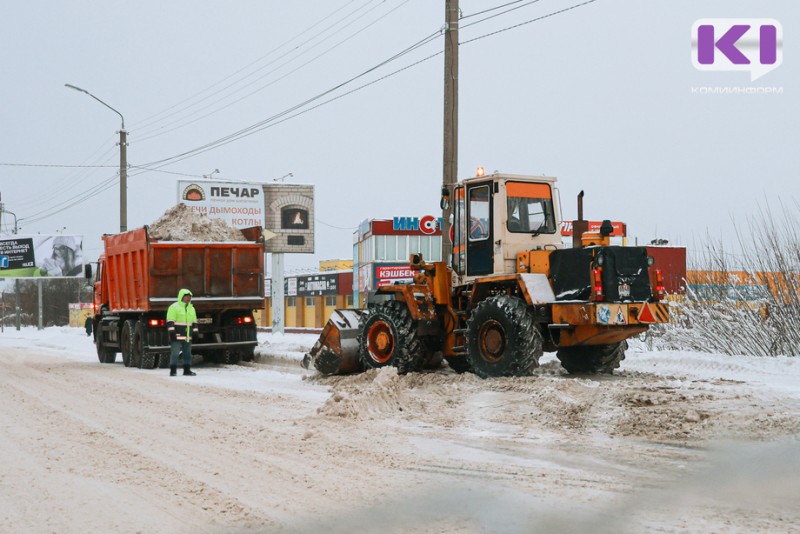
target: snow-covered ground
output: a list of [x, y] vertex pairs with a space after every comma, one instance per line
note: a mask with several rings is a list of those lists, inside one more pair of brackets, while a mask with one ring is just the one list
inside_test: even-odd
[[6, 329], [0, 334], [0, 457], [0, 532], [82, 532], [91, 531], [228, 532], [534, 532], [792, 532], [800, 522], [800, 457], [796, 453], [800, 427], [800, 358], [731, 356], [685, 352], [649, 352], [634, 343], [614, 376], [571, 376], [547, 353], [533, 377], [482, 380], [471, 374], [457, 375], [448, 368], [400, 376], [390, 367], [349, 376], [324, 377], [299, 365], [316, 334], [260, 334], [255, 363], [232, 366], [198, 363], [196, 377], [169, 377], [166, 369], [143, 370], [98, 363], [93, 342], [80, 328]]
[[[683, 380], [725, 380], [738, 381], [783, 391], [786, 395], [800, 397], [800, 357], [767, 357], [738, 356], [676, 351], [645, 351], [639, 344], [632, 342], [626, 359], [622, 362], [621, 372], [645, 372], [659, 376], [673, 376], [679, 368]], [[315, 371], [301, 371], [300, 362], [318, 338], [318, 334], [280, 334], [258, 333], [259, 345], [255, 351], [256, 361], [265, 366], [212, 366], [204, 368], [195, 382], [205, 386], [256, 391], [274, 391], [282, 381], [284, 387], [293, 388], [300, 383], [303, 374], [314, 375]], [[78, 361], [96, 363], [97, 358], [92, 338], [85, 335], [83, 328], [52, 327], [39, 330], [34, 327], [24, 327], [19, 331], [7, 327], [0, 335], [0, 348], [35, 348], [41, 351], [42, 356], [55, 355]], [[539, 360], [543, 367], [548, 364], [557, 365], [554, 354], [546, 354]]]

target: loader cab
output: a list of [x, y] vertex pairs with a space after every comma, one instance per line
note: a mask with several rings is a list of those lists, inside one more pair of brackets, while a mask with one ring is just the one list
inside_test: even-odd
[[555, 186], [556, 178], [541, 176], [528, 176], [496, 173], [489, 176], [478, 176], [465, 180], [456, 186], [454, 194], [453, 246], [452, 267], [461, 283], [468, 283], [478, 277], [516, 273], [516, 254], [525, 251], [563, 248], [559, 231], [561, 220]]

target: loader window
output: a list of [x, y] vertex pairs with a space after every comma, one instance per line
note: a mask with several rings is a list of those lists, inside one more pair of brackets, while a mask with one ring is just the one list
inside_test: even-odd
[[479, 241], [488, 239], [489, 235], [489, 215], [490, 211], [489, 200], [489, 186], [483, 186], [474, 188], [469, 191], [469, 206], [468, 237], [469, 241]]
[[465, 196], [463, 187], [457, 187], [454, 192], [455, 199], [454, 212], [454, 216], [451, 229], [453, 238], [452, 249], [452, 268], [459, 274], [463, 275], [465, 271], [466, 248], [463, 239], [462, 223], [465, 215]]
[[510, 232], [519, 233], [555, 233], [555, 222], [551, 190], [547, 184], [537, 183], [507, 182], [506, 186], [507, 198], [507, 227]]

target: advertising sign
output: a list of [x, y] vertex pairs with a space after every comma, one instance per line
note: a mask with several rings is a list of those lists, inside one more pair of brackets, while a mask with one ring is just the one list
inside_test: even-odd
[[277, 235], [266, 242], [265, 251], [272, 253], [314, 253], [314, 186], [292, 184], [277, 183], [263, 185], [265, 222], [265, 228]]
[[192, 181], [178, 180], [178, 201], [184, 203], [194, 211], [214, 219], [224, 219], [229, 226], [236, 228], [264, 227], [264, 202], [262, 184], [242, 182], [237, 183], [216, 181]]
[[[613, 229], [612, 233], [609, 235], [615, 237], [626, 236], [626, 223], [611, 221]], [[572, 221], [562, 221], [561, 226], [561, 236], [573, 236], [573, 225]], [[603, 221], [588, 221], [588, 233], [599, 233]]]
[[334, 274], [328, 275], [315, 275], [298, 277], [298, 285], [297, 292], [298, 296], [334, 296], [338, 294], [338, 275]]
[[285, 292], [286, 296], [297, 296], [297, 278], [289, 278], [285, 280]]
[[409, 267], [408, 262], [404, 264], [376, 264], [374, 273], [375, 287], [380, 287], [397, 283], [407, 283], [413, 281], [414, 271]]
[[74, 277], [83, 277], [83, 265], [82, 236], [56, 235], [16, 236], [0, 236], [0, 278]]

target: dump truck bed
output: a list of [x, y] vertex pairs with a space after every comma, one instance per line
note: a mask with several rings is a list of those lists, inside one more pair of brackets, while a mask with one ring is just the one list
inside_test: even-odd
[[104, 278], [107, 282], [109, 311], [113, 313], [137, 311], [165, 310], [175, 300], [180, 289], [187, 288], [192, 291], [194, 304], [200, 308], [207, 306], [231, 309], [247, 309], [264, 308], [264, 282], [263, 278], [264, 254], [263, 243], [251, 241], [211, 242], [158, 241], [150, 239], [146, 227], [119, 234], [104, 236], [106, 261]]

